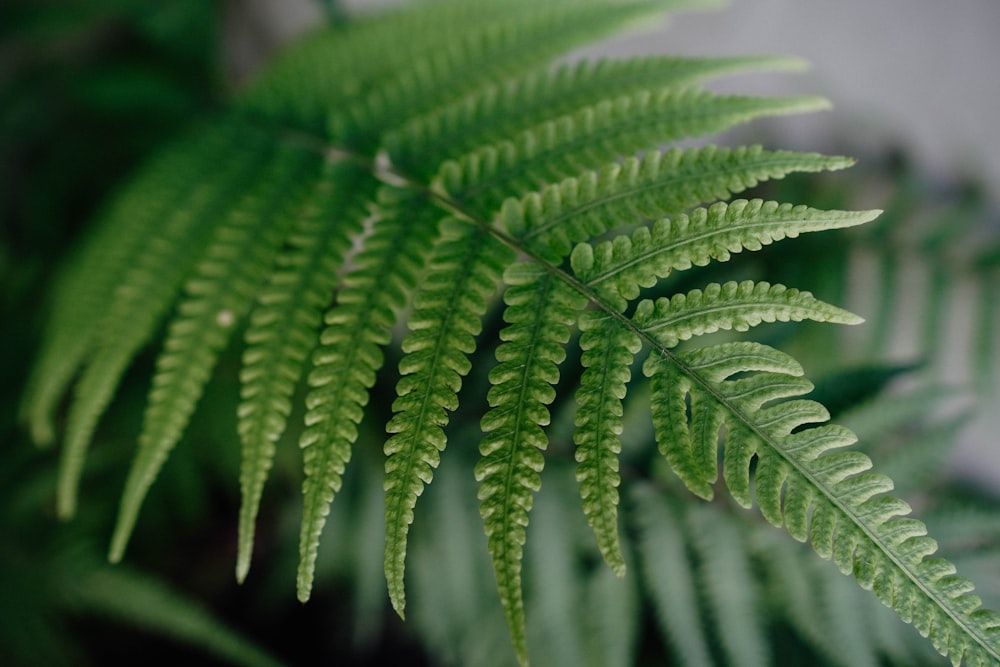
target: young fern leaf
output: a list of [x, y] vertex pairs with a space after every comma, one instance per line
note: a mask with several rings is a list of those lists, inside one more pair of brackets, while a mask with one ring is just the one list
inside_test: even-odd
[[365, 206], [373, 193], [375, 182], [366, 171], [349, 162], [331, 162], [321, 176], [309, 201], [288, 238], [267, 286], [262, 288], [245, 334], [246, 345], [241, 372], [241, 401], [238, 411], [238, 430], [242, 444], [242, 461], [240, 479], [242, 500], [240, 512], [237, 563], [237, 581], [243, 581], [249, 571], [256, 518], [265, 482], [274, 456], [275, 444], [285, 431], [294, 395], [310, 351], [316, 346], [323, 313], [338, 280], [338, 271], [351, 248], [352, 239], [360, 233], [366, 213]]
[[415, 307], [407, 322], [411, 332], [401, 345], [405, 355], [400, 363], [400, 377], [393, 409], [396, 414], [386, 428], [392, 435], [385, 445], [386, 536], [385, 569], [390, 597], [394, 608], [402, 617], [405, 604], [403, 576], [408, 529], [413, 519], [413, 510], [424, 485], [430, 483], [446, 441], [444, 429], [448, 422], [447, 412], [458, 408], [458, 394], [463, 378], [473, 367], [468, 358], [474, 351], [489, 298], [497, 289], [504, 268], [515, 260], [513, 251], [480, 227], [454, 219], [446, 219], [442, 224], [443, 238], [439, 240], [415, 298]]
[[217, 357], [228, 341], [237, 323], [243, 319], [252, 304], [253, 296], [267, 274], [306, 193], [302, 180], [307, 173], [315, 176], [320, 155], [300, 148], [281, 148], [258, 190], [251, 190], [219, 227], [185, 287], [187, 293], [178, 306], [178, 316], [173, 320], [157, 363], [136, 455], [128, 475], [109, 551], [109, 560], [120, 561], [135, 524], [142, 501], [170, 451], [179, 440], [209, 379]]
[[543, 451], [549, 443], [542, 427], [550, 422], [547, 406], [555, 397], [554, 386], [559, 377], [558, 365], [565, 357], [564, 345], [569, 339], [569, 328], [583, 304], [581, 295], [535, 264], [519, 263], [507, 269], [503, 278], [510, 287], [503, 294], [507, 307], [504, 318], [509, 324], [501, 333], [502, 342], [495, 353], [499, 363], [490, 373], [491, 388], [488, 397], [491, 408], [480, 422], [484, 435], [480, 445], [481, 458], [474, 469], [480, 486], [478, 497], [503, 608], [519, 660], [526, 664], [527, 656], [524, 609], [521, 582], [521, 563], [529, 512], [533, 503], [533, 495], [540, 487], [540, 473], [544, 465]]

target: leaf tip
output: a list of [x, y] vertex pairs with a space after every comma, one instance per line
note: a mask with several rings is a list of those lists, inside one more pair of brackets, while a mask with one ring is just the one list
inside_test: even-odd
[[123, 507], [119, 514], [113, 533], [109, 548], [108, 559], [110, 563], [117, 564], [122, 560], [133, 530], [135, 525], [136, 516], [136, 512], [127, 507]]
[[109, 549], [107, 558], [109, 563], [113, 564], [117, 564], [121, 562], [124, 554], [124, 545], [119, 543], [120, 541], [114, 538]]
[[400, 619], [404, 621], [406, 620], [405, 613], [405, 599], [398, 599], [393, 594], [391, 597], [391, 602], [393, 609]]
[[76, 499], [75, 495], [66, 492], [61, 489], [57, 491], [56, 502], [56, 515], [59, 520], [64, 521], [72, 520], [76, 513]]
[[41, 449], [47, 449], [52, 446], [55, 440], [55, 432], [54, 427], [50, 420], [43, 418], [26, 418], [25, 422], [30, 439], [35, 446]]
[[243, 553], [241, 548], [241, 553], [238, 555], [235, 575], [237, 583], [241, 585], [246, 581], [250, 567], [250, 559], [249, 554]]
[[308, 602], [311, 596], [312, 582], [312, 578], [310, 574], [308, 577], [300, 574], [297, 583], [297, 598], [299, 602], [304, 604]]
[[884, 210], [882, 209], [871, 209], [866, 211], [862, 211], [861, 214], [865, 219], [864, 222], [869, 222], [877, 218], [883, 214]]

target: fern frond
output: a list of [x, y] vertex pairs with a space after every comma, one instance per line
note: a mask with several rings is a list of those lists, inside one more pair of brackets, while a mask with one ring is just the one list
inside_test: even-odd
[[155, 631], [176, 641], [200, 648], [222, 660], [247, 667], [279, 667], [282, 663], [235, 632], [205, 609], [154, 579], [123, 569], [113, 569], [104, 567], [70, 583], [66, 594], [74, 605], [89, 616], [101, 615], [119, 619], [147, 631]]
[[[639, 536], [638, 549], [644, 582], [648, 589], [662, 633], [669, 640], [684, 665], [695, 667], [711, 667], [713, 663], [708, 640], [695, 612], [699, 607], [695, 573], [686, 552], [686, 538], [681, 520], [674, 508], [647, 483], [633, 486], [632, 499], [637, 509]], [[670, 563], [670, 567], [663, 567], [663, 563]]]
[[245, 335], [246, 345], [241, 372], [241, 401], [238, 411], [238, 431], [242, 442], [241, 493], [236, 579], [243, 582], [249, 570], [256, 518], [265, 482], [274, 454], [275, 444], [284, 432], [292, 406], [293, 395], [302, 375], [307, 356], [317, 344], [322, 317], [339, 278], [337, 273], [351, 248], [353, 238], [361, 232], [367, 204], [373, 194], [375, 182], [367, 172], [348, 162], [335, 162], [327, 165], [275, 264], [275, 270], [266, 286], [261, 289]]
[[[774, 525], [784, 525], [793, 538], [810, 542], [821, 558], [832, 559], [843, 573], [850, 574], [925, 636], [929, 636], [936, 649], [958, 663], [986, 665], [1000, 658], [994, 638], [1000, 626], [1000, 615], [979, 609], [981, 600], [970, 593], [971, 583], [955, 574], [954, 566], [942, 558], [929, 558], [937, 548], [921, 521], [904, 517], [911, 510], [905, 502], [884, 494], [893, 487], [889, 478], [870, 472], [871, 460], [858, 451], [835, 451], [855, 442], [853, 434], [837, 425], [803, 426], [825, 422], [829, 417], [820, 404], [804, 400], [783, 401], [807, 392], [812, 386], [800, 378], [801, 368], [788, 356], [756, 343], [730, 343], [685, 353], [672, 358], [653, 353], [643, 368], [652, 381], [655, 420], [661, 449], [681, 478], [696, 492], [709, 489], [718, 472], [690, 463], [692, 451], [717, 452], [719, 429], [692, 428], [701, 412], [718, 413], [713, 424], [726, 426], [723, 473], [729, 492], [740, 504], [749, 507], [753, 497], [750, 481], [751, 462], [756, 458], [755, 495], [763, 516]], [[691, 417], [685, 415], [689, 401]]]
[[581, 362], [585, 369], [576, 396], [578, 407], [575, 418], [574, 440], [577, 446], [575, 457], [578, 465], [576, 474], [585, 515], [593, 530], [600, 550], [606, 562], [619, 577], [625, 574], [625, 563], [618, 537], [617, 512], [619, 501], [618, 488], [620, 481], [618, 457], [621, 451], [620, 435], [624, 427], [622, 417], [624, 410], [622, 404], [631, 375], [630, 365], [642, 346], [638, 336], [620, 327], [610, 315], [588, 312], [581, 317], [579, 327], [582, 332], [580, 343], [583, 354]]
[[588, 664], [592, 667], [603, 667], [607, 665], [636, 665], [637, 644], [641, 609], [638, 590], [634, 579], [619, 577], [607, 568], [594, 568], [587, 581], [587, 610], [590, 621], [585, 627], [586, 635], [584, 643]]
[[303, 484], [304, 507], [300, 538], [300, 566], [297, 580], [299, 598], [304, 601], [309, 597], [320, 535], [329, 506], [340, 487], [345, 467], [351, 456], [351, 448], [358, 436], [357, 425], [361, 420], [376, 373], [383, 363], [382, 347], [391, 341], [390, 331], [406, 301], [409, 287], [415, 284], [437, 235], [440, 214], [434, 207], [418, 206], [419, 195], [385, 186], [380, 193], [382, 213], [359, 253], [353, 257], [353, 268], [345, 276], [334, 307], [327, 312], [319, 346], [314, 355], [314, 368], [308, 378], [310, 390], [306, 398], [306, 429], [301, 438], [306, 478]]
[[747, 551], [742, 548], [742, 538], [736, 526], [709, 506], [695, 505], [686, 514], [687, 532], [698, 559], [697, 575], [718, 635], [718, 640], [727, 664], [764, 667], [772, 663], [769, 647], [764, 639], [765, 634], [760, 626], [762, 611], [757, 579], [753, 575]]
[[820, 110], [828, 106], [824, 99], [812, 97], [784, 98], [759, 98], [717, 95], [701, 90], [668, 88], [658, 92], [645, 91], [601, 103], [523, 131], [517, 138], [481, 148], [443, 165], [439, 177], [443, 189], [460, 201], [479, 210], [491, 210], [513, 191], [534, 190], [542, 183], [559, 181], [625, 155], [681, 139], [715, 133], [760, 117]]
[[645, 91], [688, 86], [719, 75], [748, 71], [799, 69], [800, 61], [790, 58], [765, 57], [700, 58], [657, 57], [626, 60], [581, 61], [575, 65], [565, 65], [552, 72], [548, 70], [531, 72], [522, 77], [488, 87], [450, 105], [416, 118], [384, 138], [391, 161], [407, 172], [431, 179], [437, 164], [446, 159], [456, 159], [482, 145], [501, 142], [522, 130], [575, 112], [581, 108]]
[[516, 259], [513, 252], [480, 227], [451, 219], [443, 222], [443, 238], [439, 240], [415, 298], [415, 307], [407, 322], [412, 333], [401, 344], [405, 355], [400, 363], [400, 377], [393, 409], [396, 414], [386, 428], [392, 435], [385, 445], [386, 536], [385, 571], [393, 607], [402, 615], [405, 604], [403, 574], [408, 529], [413, 519], [413, 510], [424, 485], [429, 484], [445, 445], [444, 427], [448, 421], [447, 412], [458, 408], [458, 394], [463, 378], [472, 367], [468, 357], [474, 352], [488, 298], [496, 291], [504, 268]]
[[648, 153], [642, 159], [633, 157], [608, 165], [599, 172], [589, 172], [547, 187], [540, 193], [531, 193], [519, 201], [508, 199], [500, 215], [507, 231], [531, 241], [532, 249], [555, 261], [567, 255], [573, 244], [601, 235], [623, 221], [637, 222], [646, 218], [656, 218], [679, 213], [689, 208], [729, 197], [768, 179], [779, 178], [796, 171], [819, 171], [843, 168], [852, 163], [844, 158], [786, 152], [769, 152], [755, 146], [732, 150], [711, 147]]
[[632, 320], [645, 333], [652, 337], [665, 347], [670, 348], [691, 337], [723, 330], [745, 331], [763, 322], [810, 320], [846, 324], [859, 324], [863, 319], [848, 312], [815, 299], [810, 293], [762, 282], [745, 281], [740, 283], [730, 282], [723, 285], [712, 283], [703, 290], [698, 289], [669, 298], [640, 301]]
[[674, 270], [706, 265], [712, 260], [727, 261], [732, 253], [759, 249], [763, 246], [787, 237], [794, 237], [801, 233], [862, 224], [875, 218], [880, 211], [845, 212], [841, 211], [825, 211], [756, 199], [717, 203], [707, 208], [696, 209], [689, 215], [682, 215], [657, 221], [651, 228], [641, 227], [629, 237], [623, 236], [595, 247], [581, 243], [573, 251], [573, 269], [579, 279], [619, 305], [638, 296], [639, 288], [651, 286]]
[[169, 452], [180, 439], [209, 378], [218, 356], [228, 341], [237, 323], [242, 321], [274, 260], [307, 193], [308, 180], [303, 184], [303, 177], [317, 175], [320, 155], [300, 148], [284, 148], [279, 151], [275, 162], [265, 175], [261, 189], [250, 192], [229, 214], [225, 222], [217, 230], [185, 287], [187, 295], [178, 304], [178, 315], [171, 323], [153, 380], [137, 451], [125, 485], [109, 552], [111, 561], [120, 561], [133, 529], [143, 500]]
[[564, 344], [569, 340], [569, 328], [582, 304], [582, 296], [536, 265], [521, 263], [507, 269], [503, 278], [510, 286], [503, 295], [507, 306], [504, 319], [510, 324], [501, 333], [502, 343], [495, 352], [499, 363], [490, 373], [491, 388], [488, 397], [491, 408], [480, 422], [484, 435], [480, 445], [481, 458], [474, 471], [480, 486], [478, 497], [505, 615], [519, 659], [524, 664], [527, 659], [525, 621], [521, 582], [521, 562], [529, 511], [541, 482], [539, 474], [544, 466], [543, 451], [549, 443], [542, 427], [550, 421], [547, 406], [555, 397], [553, 386], [559, 378], [558, 364], [565, 358]]
[[[304, 395], [302, 518], [299, 535], [298, 597], [310, 597], [322, 532], [356, 444], [377, 429], [362, 421], [389, 345], [411, 305], [385, 446], [384, 503], [367, 489], [356, 494], [341, 527], [385, 518], [383, 564], [391, 602], [401, 616], [405, 608], [404, 565], [408, 544], [452, 565], [476, 549], [463, 510], [451, 495], [431, 503], [431, 517], [464, 530], [457, 545], [410, 533], [417, 501], [437, 473], [447, 437], [477, 438], [449, 421], [475, 363], [492, 297], [501, 292], [505, 306], [474, 473], [484, 531], [501, 605], [518, 661], [528, 662], [526, 605], [559, 616], [537, 626], [579, 636], [572, 646], [544, 645], [541, 655], [585, 663], [581, 625], [570, 626], [572, 606], [589, 607], [589, 588], [577, 586], [583, 562], [559, 560], [578, 541], [559, 504], [542, 510], [559, 553], [529, 548], [528, 577], [563, 582], [558, 597], [533, 600], [521, 591], [526, 532], [551, 437], [559, 453], [568, 452], [571, 418], [582, 510], [611, 576], [623, 574], [629, 545], [618, 537], [621, 437], [633, 364], [644, 346], [650, 402], [659, 457], [695, 495], [712, 499], [720, 472], [736, 504], [758, 503], [763, 516], [851, 574], [956, 660], [978, 665], [997, 660], [1000, 617], [984, 611], [948, 562], [929, 558], [935, 547], [883, 476], [875, 475], [847, 429], [829, 424], [826, 408], [800, 397], [811, 389], [797, 361], [763, 344], [731, 343], [678, 354], [670, 349], [685, 339], [723, 329], [745, 330], [762, 322], [811, 319], [852, 324], [858, 318], [796, 289], [761, 281], [715, 283], [654, 301], [638, 298], [671, 274], [801, 234], [867, 223], [878, 211], [849, 212], [729, 198], [769, 179], [847, 167], [850, 159], [749, 147], [657, 150], [665, 144], [718, 132], [753, 119], [826, 108], [819, 97], [761, 98], [710, 93], [696, 84], [724, 72], [789, 66], [783, 59], [651, 59], [550, 68], [561, 51], [663, 10], [702, 4], [695, 0], [440, 0], [409, 11], [363, 18], [293, 49], [237, 102], [237, 112], [171, 150], [134, 183], [56, 297], [58, 315], [23, 410], [40, 442], [52, 435], [52, 414], [76, 375], [59, 487], [59, 513], [72, 514], [85, 455], [97, 423], [130, 364], [173, 308], [111, 546], [111, 559], [120, 559], [148, 488], [183, 433], [231, 334], [246, 320], [238, 424], [243, 454], [237, 579], [246, 577], [262, 490], [299, 389]], [[742, 550], [743, 529], [713, 508], [687, 513], [643, 490], [633, 503], [643, 509], [639, 554], [667, 635], [692, 665], [717, 658], [762, 665], [769, 651], [759, 629], [727, 631], [737, 614], [757, 618], [751, 553]], [[416, 588], [458, 625], [433, 635], [457, 655], [478, 636], [467, 605], [480, 563], [469, 560], [452, 583], [422, 564]], [[334, 554], [360, 573], [364, 614], [374, 614], [375, 540], [368, 535]], [[556, 428], [548, 429], [551, 404], [576, 377], [559, 378], [574, 325], [581, 332], [578, 401], [556, 406]], [[665, 556], [677, 560], [681, 582], [653, 569]], [[707, 602], [713, 624], [689, 617]], [[704, 636], [713, 627], [723, 633], [717, 650]]]
[[439, 43], [426, 59], [419, 59], [400, 69], [398, 74], [332, 121], [335, 132], [348, 146], [368, 150], [378, 145], [385, 128], [394, 127], [418, 114], [458, 99], [482, 86], [506, 80], [515, 75], [536, 69], [538, 65], [575, 46], [608, 34], [637, 19], [663, 10], [665, 6], [679, 4], [669, 0], [658, 2], [631, 0], [609, 3], [604, 0], [580, 0], [573, 2], [560, 1], [543, 3], [525, 3], [514, 12], [508, 3], [503, 13], [486, 22], [481, 19], [456, 25], [455, 37]]
[[[122, 223], [126, 228], [118, 230], [119, 235], [107, 241], [108, 267], [95, 266], [95, 285], [109, 287], [104, 294], [80, 294], [81, 304], [94, 309], [90, 314], [93, 324], [80, 328], [83, 342], [91, 332], [90, 349], [78, 347], [73, 350], [91, 355], [75, 387], [68, 418], [57, 493], [57, 513], [66, 518], [75, 513], [77, 490], [84, 460], [99, 416], [110, 402], [123, 375], [139, 350], [152, 338], [198, 258], [198, 252], [233, 205], [232, 199], [241, 188], [261, 187], [267, 175], [267, 166], [275, 159], [273, 139], [241, 123], [222, 122], [203, 137], [205, 152], [197, 151], [188, 167], [187, 193], [179, 206], [175, 190], [160, 191], [160, 182], [140, 182], [135, 195], [147, 196], [155, 203], [161, 196], [171, 198], [167, 212], [155, 219], [156, 225], [141, 212]], [[115, 254], [131, 253], [121, 274], [115, 272]], [[144, 237], [139, 248], [132, 248], [128, 239], [135, 234]], [[217, 178], [205, 183], [207, 173], [215, 173]], [[232, 167], [218, 171], [219, 161]], [[91, 277], [78, 276], [84, 285]], [[66, 310], [66, 317], [72, 317], [73, 308]]]
[[[149, 252], [148, 241], [150, 232], [168, 220], [175, 226], [200, 205], [205, 207], [214, 196], [224, 201], [229, 192], [222, 177], [207, 187], [200, 183], [205, 174], [221, 163], [233, 166], [231, 173], [245, 173], [247, 164], [254, 164], [250, 147], [260, 147], [261, 136], [247, 137], [246, 128], [230, 123], [220, 123], [172, 143], [146, 165], [100, 217], [102, 223], [85, 239], [82, 251], [61, 273], [55, 284], [51, 317], [38, 359], [23, 399], [21, 414], [37, 443], [48, 444], [54, 437], [53, 415], [59, 401], [88, 357], [110, 332], [117, 333], [117, 328], [93, 315], [107, 310], [108, 295], [120, 293], [135, 271], [135, 258]], [[223, 161], [221, 156], [244, 150], [244, 159]], [[178, 211], [177, 201], [184, 196], [189, 205]], [[200, 184], [199, 197], [190, 197]]]
[[352, 16], [348, 24], [315, 31], [278, 56], [250, 85], [237, 102], [238, 107], [254, 115], [317, 134], [325, 134], [331, 112], [357, 103], [358, 96], [385, 85], [399, 76], [400, 70], [428, 60], [441, 46], [441, 35], [469, 31], [481, 32], [511, 10], [511, 3], [485, 2], [438, 2], [422, 3], [417, 7], [404, 5], [391, 12], [373, 12]]

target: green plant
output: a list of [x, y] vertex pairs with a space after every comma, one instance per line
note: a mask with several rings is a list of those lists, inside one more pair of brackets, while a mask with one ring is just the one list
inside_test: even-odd
[[[239, 430], [243, 457], [237, 579], [248, 576], [257, 512], [278, 441], [296, 436], [305, 457], [298, 590], [304, 601], [312, 590], [320, 537], [354, 448], [378, 418], [392, 434], [384, 444], [385, 573], [393, 606], [403, 615], [403, 571], [417, 500], [434, 476], [447, 440], [478, 443], [477, 494], [503, 613], [520, 662], [529, 655], [521, 570], [529, 515], [547, 462], [571, 450], [584, 513], [603, 558], [615, 574], [624, 574], [627, 549], [617, 528], [625, 393], [647, 392], [660, 458], [694, 495], [712, 500], [720, 471], [735, 504], [760, 506], [763, 516], [855, 577], [957, 663], [992, 664], [999, 659], [997, 614], [982, 610], [967, 580], [956, 575], [904, 502], [888, 495], [890, 479], [869, 471], [871, 461], [819, 403], [798, 398], [812, 389], [795, 359], [764, 344], [727, 340], [699, 348], [680, 345], [693, 337], [781, 320], [857, 323], [859, 318], [795, 289], [760, 281], [703, 282], [702, 266], [800, 234], [859, 225], [878, 215], [730, 198], [773, 178], [845, 168], [851, 159], [750, 147], [656, 148], [762, 117], [825, 108], [823, 99], [716, 95], [697, 84], [727, 72], [798, 67], [794, 60], [774, 58], [704, 59], [657, 58], [550, 66], [551, 58], [634, 20], [698, 2], [621, 0], [438, 2], [354, 21], [314, 34], [277, 61], [232, 107], [159, 152], [108, 207], [80, 253], [58, 279], [48, 333], [22, 411], [37, 442], [55, 439], [54, 413], [72, 385], [57, 492], [59, 514], [74, 515], [80, 479], [93, 432], [135, 356], [167, 327], [111, 545], [111, 560], [121, 560], [148, 490], [186, 427], [221, 355], [241, 331]], [[398, 364], [391, 414], [371, 396], [388, 355]], [[659, 521], [651, 484], [636, 481], [638, 513]], [[735, 524], [722, 518], [713, 534], [736, 539]], [[713, 522], [700, 510], [682, 510], [686, 521]], [[708, 542], [694, 547], [710, 557], [726, 551]], [[288, 426], [303, 404], [304, 430]], [[631, 379], [640, 362], [648, 383]], [[666, 478], [642, 466], [650, 481]]]

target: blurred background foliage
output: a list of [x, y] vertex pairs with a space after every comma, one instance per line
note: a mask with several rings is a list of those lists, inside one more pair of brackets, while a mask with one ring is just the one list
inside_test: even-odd
[[[294, 598], [300, 476], [296, 432], [285, 434], [260, 513], [254, 569], [246, 585], [236, 587], [233, 576], [239, 454], [234, 425], [238, 348], [226, 355], [187, 435], [154, 487], [124, 566], [106, 566], [103, 552], [132, 448], [152, 360], [144, 357], [123, 386], [88, 462], [80, 515], [68, 525], [56, 522], [52, 503], [57, 452], [36, 450], [16, 424], [16, 405], [45, 315], [45, 287], [103, 199], [146, 155], [224, 102], [229, 85], [220, 66], [225, 5], [205, 0], [88, 0], [9, 0], [0, 5], [0, 317], [4, 352], [0, 359], [0, 523], [0, 655], [8, 665], [177, 664], [385, 664], [504, 665], [513, 661], [477, 510], [470, 502], [473, 458], [455, 451], [446, 459], [415, 526], [410, 556], [410, 621], [403, 625], [388, 608], [382, 577], [381, 434], [374, 429], [389, 415], [374, 414], [330, 517], [313, 600], [303, 607]], [[683, 278], [702, 283], [756, 277], [810, 287], [821, 299], [858, 308], [871, 322], [860, 332], [806, 324], [769, 326], [760, 336], [802, 360], [834, 417], [856, 430], [880, 469], [888, 473], [991, 607], [1000, 608], [1000, 503], [995, 488], [974, 483], [948, 466], [952, 449], [973, 417], [997, 395], [998, 214], [974, 179], [931, 183], [900, 147], [842, 141], [834, 150], [862, 158], [849, 172], [770, 183], [763, 195], [846, 209], [877, 205], [888, 209], [876, 225], [790, 241]], [[725, 500], [707, 504], [692, 499], [657, 462], [640, 386], [627, 419], [622, 475], [633, 490], [622, 498], [630, 572], [618, 581], [604, 567], [576, 505], [571, 440], [572, 376], [553, 411], [552, 447], [525, 557], [531, 659], [545, 665], [741, 664], [734, 656], [756, 655], [769, 664], [902, 665], [944, 664], [917, 635], [831, 566]], [[901, 349], [897, 299], [917, 266], [925, 287], [904, 325], [914, 333]], [[388, 413], [394, 392], [391, 379], [375, 387], [371, 410]], [[477, 417], [454, 419], [453, 442], [476, 438]], [[961, 347], [968, 379], [955, 382], [944, 353]], [[969, 344], [956, 345], [948, 330], [957, 321]], [[973, 305], [953, 314], [955, 288]], [[325, 2], [328, 15], [343, 20], [336, 2]], [[438, 539], [435, 526], [447, 526], [448, 539]], [[486, 391], [470, 377], [468, 392]]]

